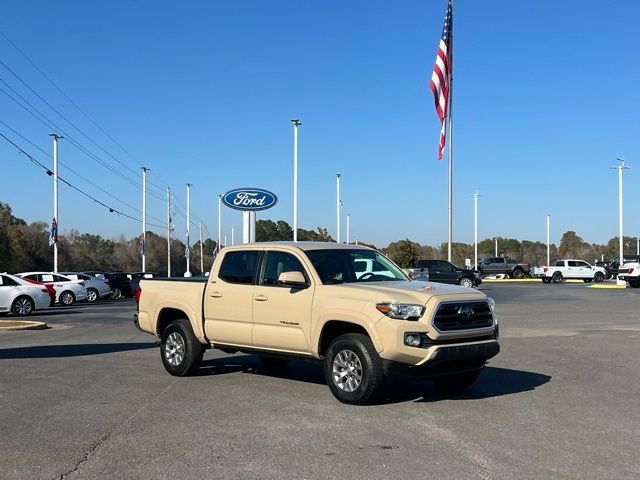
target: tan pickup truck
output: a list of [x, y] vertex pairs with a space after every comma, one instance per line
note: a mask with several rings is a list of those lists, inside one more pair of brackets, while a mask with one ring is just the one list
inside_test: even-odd
[[279, 368], [292, 358], [304, 358], [323, 362], [326, 380], [332, 393], [341, 402], [359, 404], [367, 402], [382, 384], [384, 375], [406, 373], [429, 377], [442, 388], [465, 388], [475, 381], [487, 360], [499, 353], [498, 326], [493, 300], [475, 289], [410, 280], [392, 261], [373, 249], [336, 243], [277, 242], [249, 244], [224, 248], [215, 260], [209, 277], [197, 279], [142, 279], [138, 295], [138, 311], [134, 321], [138, 328], [159, 337], [162, 362], [169, 373], [180, 377], [196, 371], [206, 348], [218, 348], [228, 353], [242, 352], [258, 354], [266, 368]]

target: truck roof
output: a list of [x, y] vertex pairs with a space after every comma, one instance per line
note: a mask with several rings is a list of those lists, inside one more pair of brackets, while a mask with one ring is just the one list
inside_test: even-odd
[[299, 242], [287, 241], [274, 241], [272, 242], [258, 242], [224, 247], [224, 249], [232, 250], [256, 248], [285, 247], [296, 248], [303, 251], [333, 249], [350, 249], [371, 250], [371, 248], [363, 246], [330, 242], [309, 242], [303, 241]]

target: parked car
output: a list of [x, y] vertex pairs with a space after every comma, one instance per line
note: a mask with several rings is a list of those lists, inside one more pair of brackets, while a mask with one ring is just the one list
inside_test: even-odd
[[479, 286], [482, 282], [480, 272], [475, 270], [461, 268], [450, 262], [442, 260], [428, 260], [418, 260], [411, 271], [416, 280], [420, 270], [427, 269], [429, 281], [450, 284], [455, 284], [470, 288]]
[[452, 285], [441, 285], [409, 280], [399, 267], [375, 250], [361, 246], [314, 242], [266, 242], [225, 247], [215, 258], [209, 279], [199, 278], [142, 279], [136, 296], [138, 309], [134, 322], [138, 328], [160, 338], [160, 358], [168, 374], [184, 377], [196, 371], [207, 348], [217, 348], [230, 353], [243, 352], [257, 353], [266, 368], [282, 367], [291, 359], [300, 357], [323, 362], [326, 380], [331, 393], [342, 403], [365, 404], [381, 387], [385, 375], [409, 374], [432, 378], [437, 387], [462, 390], [474, 383], [487, 361], [499, 353], [498, 324], [494, 311], [495, 303], [481, 292]]
[[35, 285], [40, 285], [47, 289], [48, 293], [50, 297], [50, 307], [53, 307], [56, 301], [56, 293], [55, 289], [52, 284], [48, 284], [39, 282], [28, 278], [23, 278], [23, 280]]
[[621, 271], [618, 276], [618, 279], [626, 281], [630, 287], [635, 288], [640, 288], [640, 263], [636, 262], [632, 262], [624, 265], [625, 270]]
[[[615, 277], [619, 274], [620, 267], [619, 266], [619, 256], [617, 256], [607, 261], [596, 262], [596, 266], [602, 267], [606, 269], [606, 277], [607, 279]], [[623, 271], [626, 264], [633, 263], [640, 263], [640, 255], [625, 254], [623, 257], [624, 260]]]
[[16, 316], [28, 316], [35, 310], [50, 308], [50, 298], [48, 289], [43, 285], [37, 285], [16, 276], [4, 273], [0, 275], [0, 315], [11, 313]]
[[529, 264], [517, 262], [509, 257], [489, 257], [479, 261], [478, 268], [482, 275], [493, 275], [502, 274], [506, 275], [510, 278], [520, 279], [525, 277], [528, 273], [531, 267]]
[[131, 278], [131, 290], [134, 294], [134, 297], [137, 289], [139, 285], [141, 279], [148, 278], [146, 279], [153, 278], [158, 278], [162, 276], [154, 273], [148, 272], [134, 272], [126, 275]]
[[77, 302], [82, 302], [86, 300], [87, 290], [84, 285], [82, 280], [73, 280], [63, 275], [50, 272], [24, 272], [15, 275], [26, 279], [34, 280], [38, 282], [52, 285], [56, 292], [56, 302], [66, 306], [70, 306]]
[[101, 299], [107, 298], [111, 296], [112, 290], [107, 281], [85, 273], [71, 272], [60, 272], [64, 275], [73, 280], [82, 280], [87, 290], [87, 301], [91, 303], [95, 302]]
[[111, 298], [117, 300], [123, 297], [131, 298], [133, 295], [133, 291], [131, 287], [131, 280], [128, 278], [126, 273], [121, 271], [106, 272], [92, 271], [85, 271], [84, 274], [92, 275], [107, 281], [112, 291]]
[[592, 266], [587, 261], [572, 259], [563, 259], [555, 262], [554, 266], [535, 267], [531, 272], [532, 276], [536, 278], [541, 278], [544, 283], [560, 283], [565, 279], [581, 279], [585, 282], [601, 282], [605, 279], [606, 271], [603, 267]]

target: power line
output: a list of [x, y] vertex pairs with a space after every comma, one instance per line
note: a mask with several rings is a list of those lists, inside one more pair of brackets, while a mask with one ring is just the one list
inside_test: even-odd
[[[122, 216], [140, 223], [142, 221], [138, 218], [134, 217], [118, 210], [110, 206], [94, 197], [60, 176], [58, 176], [58, 180], [61, 181], [67, 185], [80, 193], [94, 202], [108, 209], [110, 213], [115, 213], [120, 216]], [[0, 136], [13, 146], [18, 149], [19, 152], [27, 157], [31, 162], [45, 170], [48, 176], [53, 174], [48, 168], [3, 134], [1, 132]], [[148, 222], [148, 224], [157, 228], [163, 229], [166, 227]]]

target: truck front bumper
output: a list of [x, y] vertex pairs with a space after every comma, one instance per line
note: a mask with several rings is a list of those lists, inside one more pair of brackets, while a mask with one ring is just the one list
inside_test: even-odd
[[479, 369], [491, 358], [499, 353], [500, 347], [497, 340], [492, 340], [479, 343], [454, 345], [437, 346], [424, 362], [414, 365], [386, 359], [382, 359], [383, 368], [386, 375], [394, 375], [428, 377], [433, 377]]

